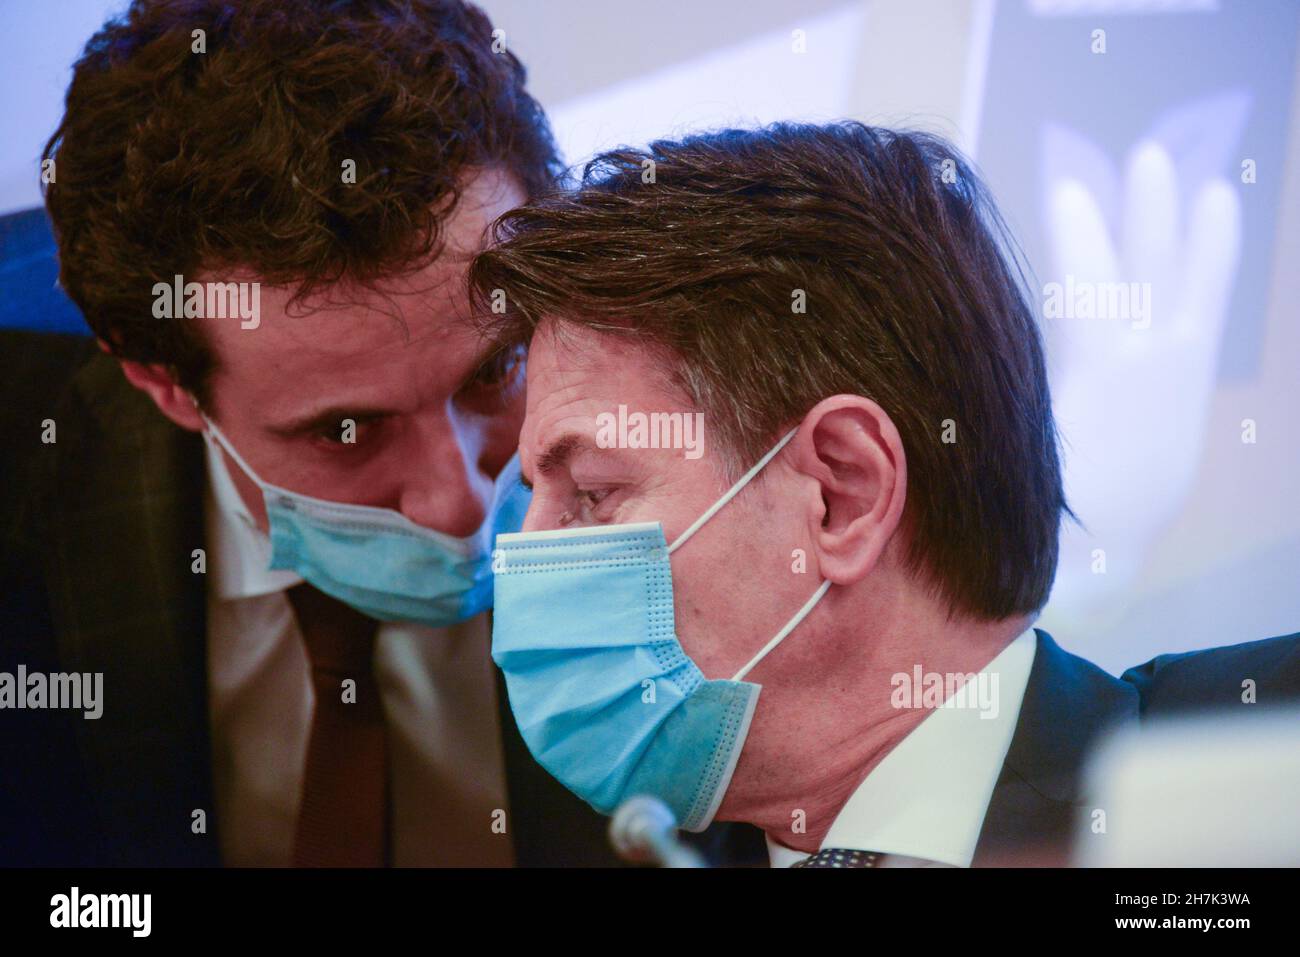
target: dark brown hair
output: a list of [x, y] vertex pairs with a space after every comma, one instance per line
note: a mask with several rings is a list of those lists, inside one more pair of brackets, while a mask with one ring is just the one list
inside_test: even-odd
[[[845, 123], [824, 126], [780, 124], [757, 130], [730, 130], [604, 153], [585, 167], [580, 190], [539, 201], [507, 214], [498, 224], [499, 245], [479, 256], [470, 272], [478, 314], [502, 343], [526, 341], [543, 317], [636, 337], [675, 358], [668, 372], [706, 415], [720, 444], [735, 453], [732, 470], [752, 463], [822, 398], [843, 393], [867, 396], [880, 404], [898, 426], [908, 459], [908, 487], [904, 519], [909, 567], [924, 574], [952, 612], [993, 620], [1038, 609], [1047, 601], [1056, 568], [1059, 523], [1065, 504], [1042, 347], [1018, 254], [982, 183], [955, 149], [938, 137]], [[505, 291], [505, 313], [491, 313], [492, 291]], [[806, 296], [806, 314], [791, 308], [801, 289]], [[952, 420], [956, 442], [943, 442], [945, 421]]]
[[[86, 45], [68, 90], [64, 118], [44, 150], [57, 166], [45, 200], [60, 248], [60, 285], [79, 306], [92, 329], [122, 358], [171, 365], [181, 383], [203, 395], [213, 359], [193, 323], [152, 318], [153, 283], [204, 270], [245, 269], [267, 283], [300, 284], [296, 299], [343, 280], [365, 284], [418, 266], [437, 253], [440, 223], [457, 201], [460, 177], [470, 167], [497, 165], [514, 175], [529, 195], [551, 187], [560, 168], [546, 119], [524, 87], [525, 71], [510, 51], [493, 52], [492, 24], [477, 7], [452, 0], [136, 0], [122, 18], [108, 22]], [[343, 161], [355, 161], [355, 184], [343, 183]], [[202, 31], [206, 52], [194, 53], [195, 31]]]

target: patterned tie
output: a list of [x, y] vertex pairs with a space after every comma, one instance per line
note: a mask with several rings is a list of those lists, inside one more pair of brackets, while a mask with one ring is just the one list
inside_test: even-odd
[[874, 852], [851, 849], [826, 848], [790, 866], [792, 867], [825, 868], [870, 868], [877, 867], [883, 855]]
[[[315, 700], [292, 863], [298, 867], [383, 867], [390, 862], [385, 723], [378, 685], [373, 675], [373, 651], [377, 622], [304, 583], [287, 590], [297, 618], [310, 661]], [[355, 681], [355, 701], [343, 701], [343, 681]]]

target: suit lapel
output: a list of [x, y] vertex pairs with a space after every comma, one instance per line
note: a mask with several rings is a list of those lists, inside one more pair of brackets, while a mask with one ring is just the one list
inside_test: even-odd
[[1071, 835], [1088, 804], [1081, 777], [1089, 747], [1098, 735], [1114, 725], [1137, 718], [1138, 700], [1132, 688], [1085, 660], [1062, 650], [1047, 632], [1035, 628], [1037, 639], [1036, 653], [1011, 744], [985, 816], [972, 866], [1015, 863], [1065, 863]]
[[[126, 383], [116, 361], [97, 356], [82, 369], [56, 414], [58, 441], [46, 475], [45, 526], [49, 531], [44, 560], [62, 667], [68, 671], [103, 673], [103, 717], [79, 722], [79, 743], [102, 818], [109, 859], [126, 864], [219, 864], [212, 795], [207, 709], [204, 575], [192, 572], [192, 550], [203, 547], [203, 465], [200, 439], [173, 426], [139, 393]], [[192, 834], [192, 813], [202, 808], [207, 814], [207, 834]]]

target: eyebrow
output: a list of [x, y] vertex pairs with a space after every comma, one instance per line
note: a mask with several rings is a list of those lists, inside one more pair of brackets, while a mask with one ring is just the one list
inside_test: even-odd
[[566, 433], [550, 444], [542, 454], [537, 458], [536, 470], [542, 474], [549, 474], [563, 467], [575, 452], [590, 450], [594, 447], [588, 438], [578, 433]]
[[358, 423], [372, 421], [400, 413], [396, 409], [341, 406], [333, 406], [289, 421], [285, 423], [266, 427], [271, 433], [284, 437], [291, 437], [339, 428], [344, 419], [352, 419]]
[[[361, 407], [339, 404], [317, 411], [310, 412], [281, 424], [267, 426], [268, 431], [281, 437], [289, 438], [338, 428], [344, 418], [350, 418], [359, 423], [372, 421], [391, 416], [403, 414], [404, 410], [395, 408], [375, 407]], [[488, 343], [476, 356], [471, 370], [457, 388], [457, 392], [499, 356], [500, 350]]]
[[[589, 450], [595, 448], [586, 437], [578, 433], [569, 432], [564, 434], [550, 444], [537, 459], [535, 471], [541, 474], [551, 474], [565, 465], [574, 452]], [[521, 469], [519, 480], [525, 488], [532, 490], [534, 483]]]

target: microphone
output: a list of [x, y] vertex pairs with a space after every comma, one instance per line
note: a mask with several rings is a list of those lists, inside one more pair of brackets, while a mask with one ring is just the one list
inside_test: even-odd
[[615, 811], [609, 829], [609, 837], [614, 850], [625, 860], [640, 863], [651, 863], [668, 868], [703, 868], [708, 866], [703, 857], [694, 849], [677, 838], [676, 820], [671, 810], [660, 799], [647, 795], [635, 795], [622, 803]]

